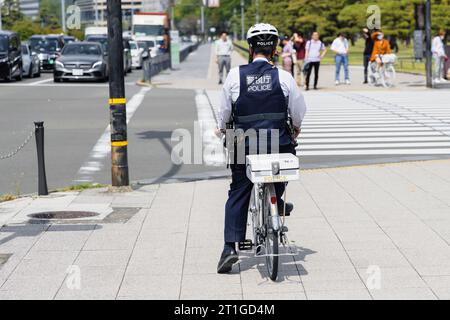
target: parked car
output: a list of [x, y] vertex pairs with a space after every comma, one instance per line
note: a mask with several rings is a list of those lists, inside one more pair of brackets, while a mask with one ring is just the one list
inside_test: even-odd
[[64, 41], [64, 44], [66, 44], [77, 41], [77, 39], [73, 36], [64, 35], [63, 37]]
[[40, 61], [38, 55], [32, 51], [30, 46], [28, 42], [23, 42], [21, 45], [22, 58], [23, 64], [22, 70], [24, 75], [30, 78], [36, 77], [40, 77], [41, 74], [40, 69]]
[[123, 52], [124, 60], [124, 72], [127, 73], [132, 71], [132, 58], [130, 44], [128, 39], [123, 39], [123, 46], [124, 54]]
[[94, 42], [74, 42], [65, 46], [61, 53], [60, 57], [55, 61], [54, 76], [54, 82], [59, 82], [67, 80], [87, 80], [106, 81], [108, 78], [108, 65], [107, 58], [101, 44]]
[[143, 62], [150, 56], [149, 49], [146, 43], [145, 42], [131, 41], [130, 40], [130, 45], [132, 60], [132, 67], [134, 68], [141, 69], [143, 66]]
[[20, 37], [18, 33], [7, 31], [0, 31], [0, 78], [10, 82], [13, 78], [19, 81], [22, 80], [22, 64], [23, 66], [21, 51], [20, 41]]
[[[125, 76], [129, 71], [130, 73], [132, 65], [131, 56], [131, 52], [129, 46], [129, 41], [125, 39], [123, 41], [123, 48], [124, 52], [123, 57], [123, 65]], [[97, 42], [101, 44], [103, 48], [104, 52], [108, 53], [108, 39], [107, 35], [93, 34], [95, 35], [87, 35], [86, 37], [86, 41], [93, 42]]]
[[59, 55], [64, 46], [64, 39], [62, 35], [34, 35], [30, 37], [29, 41], [32, 51], [36, 53], [39, 57], [40, 61], [41, 70], [53, 70], [54, 66], [54, 62]]

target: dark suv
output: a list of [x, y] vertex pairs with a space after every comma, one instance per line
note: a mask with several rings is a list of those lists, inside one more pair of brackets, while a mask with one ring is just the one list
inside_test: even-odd
[[14, 78], [17, 80], [22, 80], [22, 64], [21, 45], [20, 38], [19, 34], [13, 32], [7, 31], [0, 31], [0, 78], [10, 82]]
[[30, 37], [29, 41], [32, 52], [35, 52], [39, 56], [41, 66], [41, 70], [54, 70], [54, 62], [59, 55], [61, 50], [64, 46], [64, 37], [61, 35], [34, 35]]

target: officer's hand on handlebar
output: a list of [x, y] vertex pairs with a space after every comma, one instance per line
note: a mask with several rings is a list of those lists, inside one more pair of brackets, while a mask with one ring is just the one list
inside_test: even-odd
[[298, 127], [294, 127], [294, 140], [295, 138], [296, 140], [299, 135], [301, 131], [302, 130]]
[[222, 136], [226, 133], [225, 129], [222, 129], [216, 128], [214, 134], [215, 132], [215, 134], [218, 138], [222, 138]]

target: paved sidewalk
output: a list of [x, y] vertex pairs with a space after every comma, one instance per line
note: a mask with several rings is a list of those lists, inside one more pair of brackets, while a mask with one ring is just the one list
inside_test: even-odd
[[[299, 251], [296, 256], [283, 258], [278, 282], [268, 280], [263, 258], [256, 259], [248, 252], [240, 252], [241, 260], [230, 275], [216, 275], [216, 263], [222, 248], [223, 212], [229, 183], [227, 179], [143, 186], [131, 192], [113, 193], [105, 189], [94, 189], [81, 192], [55, 193], [47, 197], [24, 198], [0, 204], [0, 270], [0, 299], [274, 299], [450, 299], [450, 160], [405, 163], [302, 171], [301, 181], [289, 184], [288, 197], [297, 207], [288, 221], [290, 241], [295, 241]], [[56, 210], [87, 210], [100, 215], [79, 221], [28, 223], [28, 214]]]

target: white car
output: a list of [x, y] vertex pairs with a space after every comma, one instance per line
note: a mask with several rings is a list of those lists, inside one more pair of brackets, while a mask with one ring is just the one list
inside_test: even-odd
[[[157, 56], [158, 52], [158, 46], [157, 46], [155, 41], [153, 40], [143, 40], [142, 42], [145, 42], [150, 53], [151, 58], [153, 58]], [[140, 42], [142, 41], [138, 41]]]
[[145, 42], [134, 41], [130, 41], [130, 46], [132, 62], [132, 67], [137, 69], [141, 69], [143, 66], [143, 61], [149, 57], [148, 47], [147, 46]]

